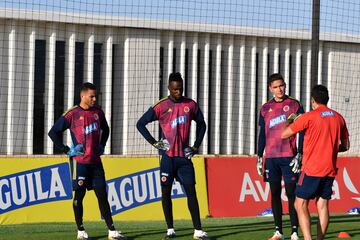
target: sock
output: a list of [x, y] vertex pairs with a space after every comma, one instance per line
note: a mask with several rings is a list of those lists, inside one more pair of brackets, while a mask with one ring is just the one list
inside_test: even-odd
[[274, 220], [276, 230], [283, 234], [282, 229], [282, 211], [281, 192], [281, 182], [270, 182], [271, 198], [271, 203]]
[[195, 185], [184, 185], [185, 191], [187, 196], [188, 208], [190, 212], [191, 215], [194, 228], [200, 230], [202, 229], [201, 225], [199, 207], [198, 202], [196, 194]]
[[168, 229], [172, 229], [173, 227], [173, 220], [172, 207], [171, 192], [172, 186], [163, 186], [161, 187], [162, 191], [162, 205], [165, 218]]

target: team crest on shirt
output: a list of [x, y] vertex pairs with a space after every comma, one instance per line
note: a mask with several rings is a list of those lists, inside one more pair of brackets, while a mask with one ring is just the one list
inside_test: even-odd
[[172, 108], [170, 108], [166, 111], [169, 113], [172, 112]]
[[96, 112], [93, 116], [95, 120], [98, 120], [99, 118], [98, 114]]
[[186, 113], [190, 111], [189, 107], [187, 106], [184, 107], [184, 112]]
[[284, 113], [285, 112], [288, 112], [290, 109], [291, 108], [287, 105], [286, 104], [283, 108]]
[[272, 112], [273, 111], [271, 107], [268, 112]]
[[84, 120], [84, 116], [80, 116], [79, 119], [80, 120]]

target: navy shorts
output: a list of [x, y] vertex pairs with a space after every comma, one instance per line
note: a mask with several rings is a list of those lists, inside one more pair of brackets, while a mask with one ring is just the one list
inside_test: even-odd
[[73, 187], [73, 191], [85, 188], [89, 190], [91, 190], [95, 188], [103, 187], [107, 186], [106, 185], [105, 175], [102, 163], [96, 164], [85, 164], [79, 163], [75, 161], [71, 161], [71, 168], [73, 181], [72, 183]]
[[304, 173], [301, 173], [301, 174], [298, 181], [295, 193], [296, 196], [303, 199], [308, 200], [321, 197], [323, 199], [330, 200], [332, 195], [332, 187], [334, 179], [334, 177], [319, 177], [309, 176]]
[[298, 179], [299, 174], [297, 173], [293, 173], [291, 169], [293, 168], [289, 166], [289, 165], [293, 158], [294, 157], [284, 157], [280, 158], [267, 158], [265, 162], [265, 166], [264, 179], [265, 182], [280, 182], [283, 176], [285, 182], [288, 183], [295, 183]]
[[193, 164], [191, 160], [187, 158], [183, 157], [170, 157], [163, 153], [160, 164], [160, 169], [161, 185], [172, 185], [174, 180], [174, 178], [178, 181], [183, 185], [191, 185], [196, 183], [195, 180], [195, 174]]

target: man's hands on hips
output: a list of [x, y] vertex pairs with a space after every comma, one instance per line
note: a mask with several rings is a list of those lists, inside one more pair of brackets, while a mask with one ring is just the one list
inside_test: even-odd
[[71, 145], [71, 146], [67, 152], [66, 154], [71, 157], [78, 156], [83, 156], [85, 151], [83, 144], [78, 144], [75, 146]]
[[160, 150], [164, 150], [166, 151], [170, 149], [170, 145], [168, 141], [165, 139], [160, 139], [160, 140], [154, 143], [153, 146], [158, 149]]
[[198, 151], [198, 149], [194, 147], [186, 147], [184, 150], [184, 154], [185, 158], [191, 159]]
[[103, 155], [104, 153], [105, 148], [101, 143], [98, 147], [98, 153], [99, 155]]

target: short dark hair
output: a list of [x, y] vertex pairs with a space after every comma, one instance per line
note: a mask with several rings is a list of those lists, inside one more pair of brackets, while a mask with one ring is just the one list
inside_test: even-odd
[[316, 103], [326, 105], [328, 103], [329, 99], [329, 95], [328, 90], [325, 86], [321, 85], [315, 85], [312, 89], [311, 93], [311, 97], [315, 100]]
[[271, 75], [270, 75], [268, 79], [268, 86], [270, 86], [272, 82], [273, 82], [277, 80], [282, 80], [284, 83], [284, 79], [283, 76], [279, 73], [275, 73]]
[[173, 81], [179, 82], [183, 82], [183, 77], [182, 79], [181, 73], [177, 72], [173, 73], [172, 72], [169, 76], [169, 83]]
[[83, 83], [80, 91], [82, 92], [84, 91], [93, 90], [97, 90], [95, 85], [89, 82], [84, 82], [86, 83]]

